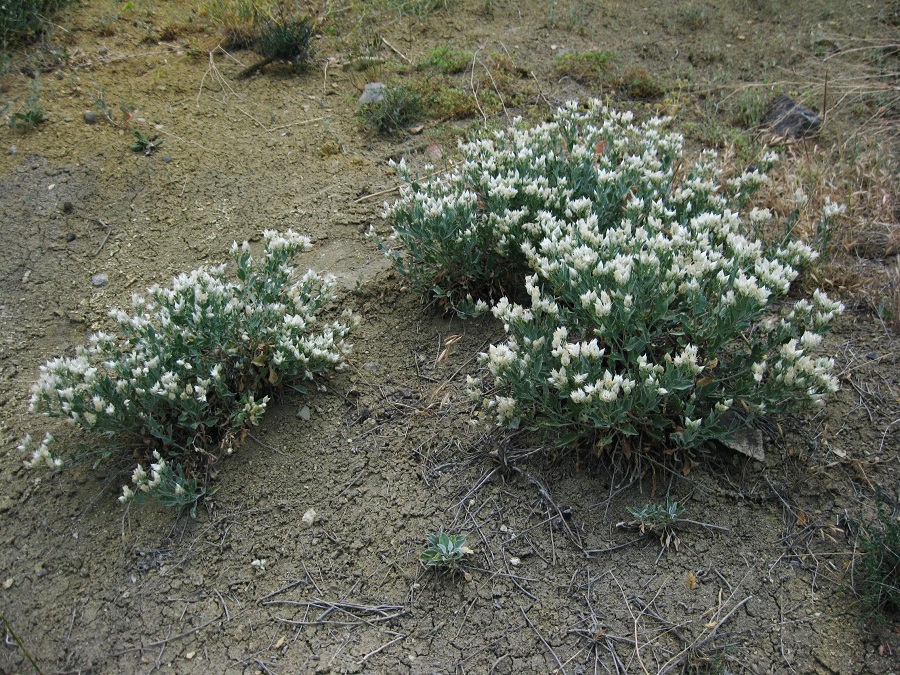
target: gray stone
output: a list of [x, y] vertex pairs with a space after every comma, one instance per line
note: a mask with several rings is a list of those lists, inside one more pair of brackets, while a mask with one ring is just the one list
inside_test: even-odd
[[308, 406], [304, 406], [298, 411], [296, 416], [303, 421], [309, 421], [311, 415], [310, 410]]
[[360, 96], [358, 104], [360, 107], [367, 104], [378, 102], [383, 98], [385, 84], [378, 82], [373, 82], [365, 85], [362, 95]]
[[787, 95], [780, 95], [771, 101], [763, 119], [763, 124], [768, 126], [778, 136], [797, 139], [813, 135], [818, 131], [821, 125], [821, 120], [815, 112], [797, 103]]
[[91, 280], [92, 284], [97, 287], [101, 287], [106, 286], [109, 282], [107, 273], [99, 273], [92, 275]]
[[98, 117], [95, 111], [86, 111], [84, 114], [84, 121], [89, 124], [94, 124], [98, 121]]
[[727, 448], [761, 462], [765, 460], [764, 441], [762, 432], [758, 429], [748, 426], [732, 411], [726, 411], [721, 418], [722, 423], [733, 428], [729, 436], [721, 440], [722, 444]]

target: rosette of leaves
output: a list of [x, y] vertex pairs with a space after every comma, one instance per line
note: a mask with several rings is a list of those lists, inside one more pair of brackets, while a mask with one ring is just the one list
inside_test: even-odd
[[420, 562], [429, 567], [444, 568], [451, 568], [457, 565], [464, 555], [473, 553], [471, 549], [465, 545], [466, 534], [452, 535], [446, 533], [440, 528], [437, 533], [429, 534], [427, 538], [428, 544], [427, 548], [420, 556]]

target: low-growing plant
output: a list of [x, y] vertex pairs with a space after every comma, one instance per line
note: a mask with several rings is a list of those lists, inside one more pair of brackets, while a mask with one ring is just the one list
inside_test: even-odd
[[73, 0], [1, 0], [0, 5], [0, 46], [4, 49], [11, 43], [18, 41], [31, 39], [43, 32], [47, 18]]
[[[766, 244], [749, 234], [755, 224], [773, 218], [768, 210], [748, 207], [751, 194], [768, 179], [759, 167], [726, 179], [709, 151], [682, 173], [682, 139], [657, 118], [635, 126], [629, 113], [618, 114], [593, 101], [586, 111], [569, 104], [549, 122], [528, 129], [520, 125], [462, 146], [464, 161], [450, 173], [421, 182], [410, 175], [402, 161], [397, 170], [408, 181], [398, 201], [384, 211], [401, 250], [381, 245], [412, 288], [465, 315], [486, 310], [490, 301], [508, 336], [482, 355], [485, 376], [468, 378], [473, 398], [483, 402], [482, 415], [490, 424], [550, 432], [561, 447], [584, 442], [597, 453], [614, 442], [692, 450], [723, 439], [756, 417], [806, 404], [822, 406], [826, 395], [837, 388], [832, 359], [814, 356], [832, 320], [844, 307], [820, 291], [791, 305], [781, 302], [800, 271], [817, 256], [809, 246], [790, 238]], [[767, 155], [758, 163], [763, 169], [776, 158]]]
[[638, 528], [643, 533], [657, 531], [674, 526], [685, 511], [684, 506], [673, 500], [667, 494], [665, 506], [655, 503], [649, 503], [640, 508], [630, 507], [626, 509], [634, 519], [630, 524]]
[[650, 74], [647, 70], [639, 68], [633, 68], [628, 70], [622, 75], [615, 79], [615, 84], [619, 90], [629, 98], [641, 100], [648, 100], [657, 98], [663, 94], [665, 90], [659, 80]]
[[444, 568], [455, 568], [462, 559], [464, 555], [473, 553], [471, 549], [465, 545], [466, 535], [462, 534], [456, 535], [449, 535], [440, 528], [437, 533], [427, 535], [428, 546], [420, 556], [420, 562], [429, 567]]
[[612, 62], [615, 58], [615, 53], [603, 50], [591, 50], [593, 51], [565, 54], [555, 58], [555, 68], [559, 74], [590, 82], [597, 82], [607, 76]]
[[119, 335], [101, 332], [92, 336], [87, 347], [79, 346], [74, 356], [55, 358], [42, 366], [39, 380], [33, 388], [30, 410], [64, 420], [93, 434], [98, 441], [79, 444], [68, 452], [49, 434], [38, 444], [28, 436], [19, 448], [32, 454], [26, 465], [61, 467], [91, 458], [99, 462], [112, 456], [140, 458], [120, 499], [124, 502], [151, 497], [167, 505], [193, 505], [209, 491], [210, 467], [219, 455], [230, 455], [263, 414], [272, 396], [291, 388], [304, 393], [303, 382], [328, 369], [341, 366], [352, 316], [323, 324], [318, 315], [332, 300], [333, 280], [311, 271], [299, 275], [293, 260], [297, 253], [310, 248], [310, 239], [289, 230], [283, 234], [265, 230], [263, 259], [254, 260], [247, 245], [232, 245], [236, 281], [230, 280], [224, 264], [179, 275], [168, 289], [154, 285], [145, 295], [132, 296], [133, 315], [116, 308], [110, 312]]
[[255, 42], [255, 50], [264, 57], [262, 61], [256, 63], [241, 71], [239, 78], [247, 77], [276, 60], [290, 62], [296, 69], [304, 69], [311, 59], [311, 41], [315, 34], [315, 28], [311, 19], [305, 16], [296, 16], [280, 12], [259, 26], [259, 36]]
[[360, 110], [360, 116], [365, 123], [376, 131], [389, 133], [404, 129], [420, 119], [423, 114], [422, 96], [415, 90], [399, 84], [391, 84], [385, 86], [380, 100], [363, 105]]
[[877, 521], [864, 526], [861, 533], [861, 573], [858, 584], [862, 601], [868, 611], [872, 613], [900, 613], [900, 519], [889, 512], [880, 493], [876, 495]]
[[230, 49], [252, 47], [259, 34], [259, 27], [273, 12], [275, 4], [272, 0], [207, 0], [204, 7], [205, 12], [216, 25], [220, 27], [226, 38], [225, 47]]
[[685, 511], [685, 507], [674, 500], [667, 494], [665, 506], [655, 503], [648, 503], [641, 508], [627, 507], [627, 510], [634, 520], [619, 523], [618, 527], [626, 527], [639, 530], [641, 534], [651, 533], [657, 535], [664, 552], [670, 546], [674, 546], [677, 551], [680, 545], [680, 540], [675, 530], [676, 525]]
[[431, 50], [419, 64], [418, 68], [432, 68], [444, 74], [449, 75], [460, 73], [466, 70], [472, 63], [473, 55], [463, 51], [457, 51], [448, 44]]
[[139, 131], [134, 131], [135, 140], [130, 148], [135, 152], [142, 152], [148, 156], [154, 152], [158, 147], [164, 143], [164, 140], [158, 138], [158, 134], [148, 138]]
[[8, 125], [10, 129], [24, 133], [30, 131], [46, 120], [46, 112], [40, 104], [39, 97], [40, 86], [37, 79], [32, 83], [30, 93], [26, 101], [26, 107], [24, 111], [13, 113], [8, 120]]

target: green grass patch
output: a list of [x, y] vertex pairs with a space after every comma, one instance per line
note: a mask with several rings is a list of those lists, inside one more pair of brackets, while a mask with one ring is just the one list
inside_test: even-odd
[[456, 50], [448, 44], [429, 51], [423, 60], [419, 62], [418, 67], [421, 69], [433, 69], [446, 75], [451, 75], [464, 72], [473, 61], [473, 55], [468, 52]]

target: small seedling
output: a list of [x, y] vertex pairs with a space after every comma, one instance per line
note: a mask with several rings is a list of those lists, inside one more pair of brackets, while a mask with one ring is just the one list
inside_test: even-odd
[[617, 527], [637, 529], [643, 534], [650, 533], [659, 533], [660, 542], [664, 550], [673, 544], [677, 552], [680, 540], [673, 529], [685, 511], [684, 507], [667, 495], [665, 506], [653, 503], [648, 503], [643, 508], [627, 507], [627, 510], [634, 520], [618, 523]]
[[428, 567], [447, 568], [455, 568], [464, 555], [474, 553], [471, 549], [465, 545], [466, 535], [449, 535], [440, 528], [437, 533], [428, 534], [428, 547], [420, 556], [420, 561]]
[[37, 107], [23, 112], [18, 112], [11, 115], [8, 124], [11, 130], [28, 131], [45, 121], [46, 117], [44, 112], [41, 108]]
[[639, 527], [641, 532], [649, 531], [651, 532], [673, 526], [685, 511], [684, 507], [667, 495], [665, 508], [661, 504], [650, 503], [639, 509], [634, 507], [627, 507], [627, 511], [634, 517], [632, 524]]
[[31, 130], [46, 120], [46, 113], [39, 103], [39, 96], [40, 86], [36, 79], [31, 87], [31, 92], [26, 101], [26, 111], [14, 113], [9, 117], [8, 124], [9, 128], [17, 131], [26, 132]]
[[134, 152], [142, 152], [146, 155], [151, 155], [158, 147], [164, 143], [164, 140], [158, 140], [158, 135], [155, 135], [150, 138], [145, 137], [140, 131], [134, 131], [135, 140], [131, 147]]

